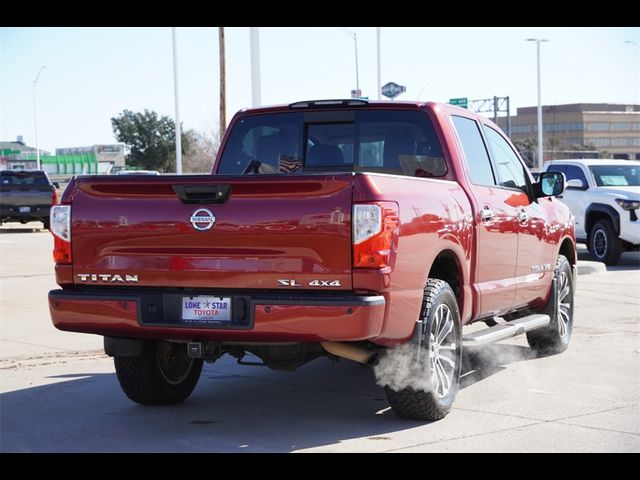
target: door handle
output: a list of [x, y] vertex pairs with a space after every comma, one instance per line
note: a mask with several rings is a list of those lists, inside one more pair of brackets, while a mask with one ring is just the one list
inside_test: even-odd
[[523, 208], [518, 214], [518, 218], [519, 222], [523, 223], [527, 221], [529, 218], [529, 217], [525, 210]]
[[492, 219], [494, 215], [494, 213], [489, 206], [484, 206], [480, 213], [482, 221], [487, 221]]

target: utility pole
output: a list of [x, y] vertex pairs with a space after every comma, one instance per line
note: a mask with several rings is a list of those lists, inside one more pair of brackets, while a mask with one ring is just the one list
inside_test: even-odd
[[173, 60], [174, 74], [174, 89], [175, 111], [175, 133], [176, 137], [175, 139], [176, 161], [176, 174], [182, 174], [181, 135], [181, 125], [179, 111], [179, 104], [178, 71], [177, 65], [178, 61], [177, 56], [177, 49], [176, 28], [172, 27]]
[[220, 76], [220, 110], [219, 125], [220, 141], [221, 143], [226, 129], [226, 80], [225, 57], [224, 27], [218, 27], [219, 39]]

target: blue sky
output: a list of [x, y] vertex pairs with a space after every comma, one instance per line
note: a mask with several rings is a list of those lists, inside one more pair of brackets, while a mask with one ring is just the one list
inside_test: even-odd
[[[398, 100], [447, 101], [452, 97], [482, 98], [510, 96], [512, 108], [537, 105], [535, 44], [524, 40], [530, 37], [546, 38], [541, 55], [543, 104], [589, 102], [640, 103], [640, 27], [485, 28], [451, 27], [400, 28], [382, 27], [382, 84], [392, 81], [408, 87]], [[37, 85], [40, 148], [48, 149], [115, 142], [109, 119], [125, 109], [140, 111], [146, 108], [174, 117], [174, 106], [171, 27], [82, 28], [76, 27], [5, 28], [0, 29], [0, 140], [9, 141], [22, 134], [27, 143], [34, 146], [33, 81], [41, 65], [46, 65]], [[266, 27], [260, 29], [262, 103], [266, 105], [318, 98], [348, 98], [356, 82], [353, 38], [341, 27]], [[207, 131], [217, 128], [219, 93], [217, 27], [179, 28], [178, 35], [180, 106], [183, 127]], [[249, 29], [244, 27], [226, 27], [227, 119], [240, 109], [251, 106]], [[357, 33], [360, 85], [364, 95], [376, 99], [376, 27], [346, 27]]]

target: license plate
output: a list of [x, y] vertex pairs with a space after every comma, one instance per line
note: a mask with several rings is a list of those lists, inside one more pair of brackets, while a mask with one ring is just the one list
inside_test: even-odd
[[184, 322], [205, 323], [230, 322], [231, 318], [231, 297], [197, 296], [193, 297], [183, 297], [182, 302], [182, 318]]
[[31, 211], [31, 207], [27, 206], [21, 206], [23, 207], [19, 207], [19, 212], [22, 213], [29, 213]]

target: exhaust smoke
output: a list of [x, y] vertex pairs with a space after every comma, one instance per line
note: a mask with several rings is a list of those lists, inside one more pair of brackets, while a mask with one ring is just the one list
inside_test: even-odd
[[432, 392], [430, 377], [429, 358], [429, 351], [425, 348], [417, 349], [414, 342], [409, 342], [401, 346], [386, 350], [379, 358], [378, 362], [374, 366], [374, 374], [378, 385], [397, 391], [409, 388], [417, 391]]

